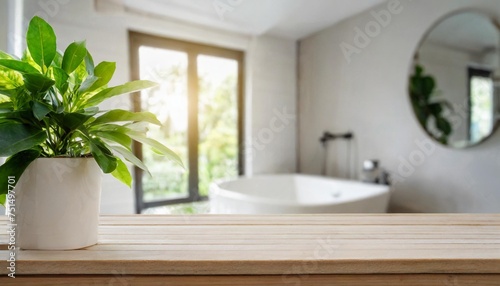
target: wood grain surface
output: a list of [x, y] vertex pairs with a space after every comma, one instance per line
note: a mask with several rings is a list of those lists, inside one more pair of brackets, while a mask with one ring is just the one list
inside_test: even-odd
[[[286, 283], [292, 285], [299, 279], [301, 285], [331, 285], [335, 280], [344, 285], [358, 285], [353, 277], [362, 277], [370, 285], [393, 285], [399, 279], [406, 279], [410, 285], [500, 285], [500, 215], [429, 214], [407, 215], [332, 215], [225, 216], [221, 215], [175, 216], [140, 215], [134, 216], [101, 216], [99, 244], [81, 250], [65, 251], [41, 251], [19, 250], [17, 254], [16, 274], [19, 278], [16, 285], [27, 285], [44, 275], [46, 281], [56, 280], [36, 285], [64, 285], [57, 282], [68, 278], [76, 285], [91, 284], [95, 280], [98, 285], [112, 279], [125, 278], [130, 280], [126, 285], [282, 285]], [[7, 279], [7, 217], [0, 217], [0, 268], [1, 286], [13, 282]], [[231, 284], [231, 277], [243, 282]], [[256, 279], [264, 279], [263, 284], [259, 284]], [[163, 284], [155, 284], [159, 277]]]

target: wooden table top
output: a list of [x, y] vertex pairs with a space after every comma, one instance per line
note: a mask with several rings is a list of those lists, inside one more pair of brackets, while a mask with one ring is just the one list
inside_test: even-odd
[[[142, 215], [124, 216], [102, 216], [100, 220], [99, 243], [95, 246], [73, 251], [19, 251], [16, 263], [17, 275], [67, 274], [80, 275], [112, 274], [125, 275], [257, 275], [312, 274], [439, 274], [448, 273], [477, 274], [500, 274], [500, 215], [429, 214], [405, 215], [355, 215], [333, 214], [329, 215], [281, 215], [265, 216], [215, 215], [175, 216]], [[0, 276], [8, 273], [6, 267], [7, 250], [6, 217], [0, 216]]]

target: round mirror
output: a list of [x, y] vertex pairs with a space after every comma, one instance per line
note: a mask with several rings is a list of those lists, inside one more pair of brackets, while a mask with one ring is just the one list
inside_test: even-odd
[[415, 55], [413, 66], [409, 80], [409, 91], [412, 107], [418, 121], [428, 135], [444, 145], [455, 148], [463, 148], [472, 146], [482, 142], [494, 132], [500, 113], [500, 59], [499, 55], [500, 39], [500, 26], [496, 20], [476, 12], [462, 12], [446, 17], [435, 25], [426, 35], [422, 41]]

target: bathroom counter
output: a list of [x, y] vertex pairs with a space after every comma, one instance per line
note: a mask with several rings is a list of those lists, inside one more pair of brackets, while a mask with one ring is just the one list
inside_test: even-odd
[[217, 215], [177, 216], [101, 216], [99, 245], [72, 251], [18, 251], [16, 265], [16, 279], [7, 278], [7, 218], [0, 215], [0, 285], [201, 285], [440, 285], [500, 285], [500, 215], [427, 214], [407, 215], [332, 215], [239, 216]]

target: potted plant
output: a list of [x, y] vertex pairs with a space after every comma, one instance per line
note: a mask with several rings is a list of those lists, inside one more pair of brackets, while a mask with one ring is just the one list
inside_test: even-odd
[[112, 87], [107, 86], [115, 71], [115, 62], [102, 62], [95, 66], [91, 55], [86, 48], [85, 42], [73, 42], [63, 52], [57, 51], [55, 31], [47, 22], [36, 16], [30, 21], [26, 37], [27, 49], [21, 60], [0, 51], [0, 157], [9, 157], [0, 168], [0, 203], [8, 205], [8, 211], [15, 211], [18, 237], [17, 245], [25, 249], [77, 249], [97, 243], [97, 233], [102, 172], [111, 174], [126, 185], [131, 186], [132, 177], [125, 162], [129, 162], [147, 171], [147, 167], [131, 151], [132, 142], [137, 141], [151, 146], [159, 153], [181, 164], [180, 158], [168, 148], [159, 142], [147, 137], [147, 129], [143, 123], [161, 124], [154, 114], [147, 112], [132, 112], [120, 109], [101, 111], [98, 106], [101, 102], [116, 96], [155, 87], [155, 83], [148, 81], [135, 81]]

